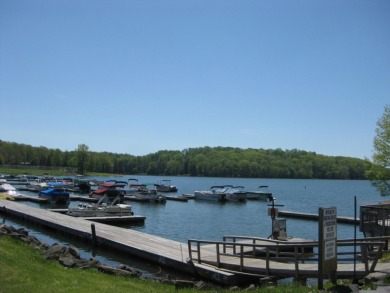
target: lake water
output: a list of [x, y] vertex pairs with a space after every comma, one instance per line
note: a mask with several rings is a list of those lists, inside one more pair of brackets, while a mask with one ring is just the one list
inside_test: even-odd
[[[172, 201], [167, 200], [166, 205], [131, 202], [135, 214], [146, 216], [145, 224], [140, 226], [125, 225], [124, 227], [182, 242], [186, 244], [188, 239], [211, 240], [222, 240], [223, 235], [231, 235], [268, 237], [271, 233], [271, 220], [268, 214], [269, 202], [257, 201], [248, 201], [244, 203], [219, 203], [190, 200], [186, 202]], [[275, 204], [284, 205], [278, 209], [283, 210], [318, 214], [319, 207], [336, 207], [338, 216], [345, 216], [354, 217], [354, 202], [356, 196], [357, 202], [357, 214], [359, 218], [359, 206], [363, 204], [374, 203], [384, 200], [369, 181], [359, 180], [311, 180], [289, 179], [258, 179], [224, 178], [167, 177], [149, 176], [124, 176], [122, 177], [92, 177], [96, 179], [106, 181], [111, 179], [126, 181], [130, 178], [137, 178], [140, 183], [156, 183], [162, 179], [170, 179], [172, 184], [178, 187], [177, 195], [186, 194], [193, 194], [195, 190], [207, 190], [214, 185], [239, 185], [244, 186], [246, 190], [256, 190], [259, 185], [267, 185], [269, 190], [276, 199]], [[287, 236], [318, 240], [318, 225], [317, 221], [311, 221], [287, 218]], [[88, 247], [74, 239], [70, 241], [68, 237], [34, 226], [29, 226], [28, 229], [39, 238], [44, 238], [48, 243], [56, 241], [67, 243], [71, 242], [87, 254], [91, 252]], [[354, 225], [339, 225], [337, 226], [338, 239], [354, 238]], [[101, 251], [102, 260], [125, 263], [120, 256]], [[3, 223], [26, 227], [25, 223], [3, 218]], [[47, 209], [47, 205], [25, 202], [25, 204]], [[364, 236], [357, 230], [357, 237]], [[70, 205], [77, 205], [79, 202], [70, 202]], [[38, 196], [27, 192], [21, 193]]]

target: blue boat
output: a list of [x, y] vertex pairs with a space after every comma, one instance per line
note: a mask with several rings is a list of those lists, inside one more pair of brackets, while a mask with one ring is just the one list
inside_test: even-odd
[[43, 190], [39, 192], [39, 197], [46, 199], [52, 202], [65, 202], [69, 201], [69, 197], [70, 193], [63, 188], [48, 188], [50, 189]]

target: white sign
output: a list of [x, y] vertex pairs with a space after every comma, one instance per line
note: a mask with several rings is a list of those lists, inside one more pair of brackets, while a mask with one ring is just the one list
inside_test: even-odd
[[337, 235], [337, 218], [336, 209], [334, 208], [326, 208], [328, 209], [324, 209], [323, 220], [323, 228], [324, 226], [323, 233], [323, 240], [325, 241], [332, 240], [336, 239]]
[[325, 261], [330, 260], [336, 257], [336, 240], [333, 240], [329, 241], [325, 241], [324, 250], [324, 257]]

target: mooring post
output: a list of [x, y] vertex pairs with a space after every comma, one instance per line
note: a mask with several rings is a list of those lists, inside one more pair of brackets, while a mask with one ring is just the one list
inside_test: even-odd
[[96, 239], [96, 235], [95, 226], [92, 222], [91, 226], [92, 234], [92, 238], [93, 246], [96, 246], [97, 242]]

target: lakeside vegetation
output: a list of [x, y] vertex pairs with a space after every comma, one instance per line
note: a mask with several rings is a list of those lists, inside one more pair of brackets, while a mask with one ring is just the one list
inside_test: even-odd
[[135, 156], [128, 154], [118, 154], [106, 152], [90, 152], [88, 146], [82, 144], [72, 151], [62, 151], [58, 149], [50, 149], [42, 146], [38, 147], [0, 140], [0, 167], [4, 168], [8, 165], [19, 165], [25, 169], [44, 168], [51, 170], [50, 174], [54, 176], [55, 170], [61, 170], [68, 173], [74, 172], [93, 174], [99, 173], [112, 174], [138, 174], [172, 176], [236, 177], [249, 178], [280, 178], [303, 179], [367, 179], [366, 172], [372, 167], [370, 161], [356, 158], [327, 156], [295, 149], [291, 150], [273, 149], [245, 149], [226, 147], [211, 147], [191, 148], [180, 151], [173, 151], [165, 150], [143, 156]]

